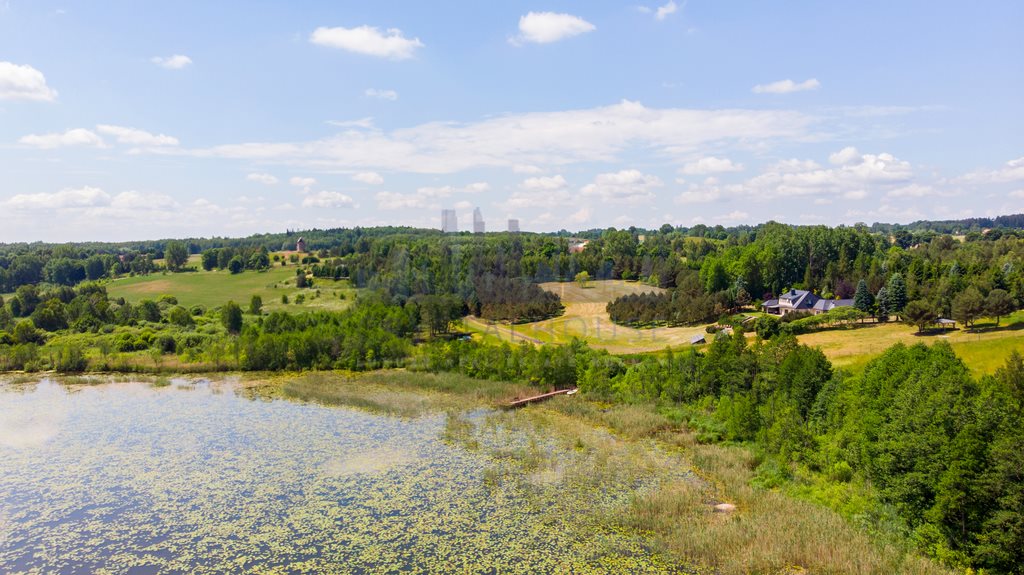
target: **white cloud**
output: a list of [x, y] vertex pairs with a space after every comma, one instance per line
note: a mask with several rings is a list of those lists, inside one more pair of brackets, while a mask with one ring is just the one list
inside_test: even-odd
[[567, 38], [590, 32], [596, 29], [594, 25], [579, 17], [564, 13], [542, 12], [530, 12], [519, 19], [519, 35], [513, 39], [513, 43], [528, 42], [541, 44], [555, 42]]
[[397, 60], [407, 59], [413, 57], [416, 51], [425, 45], [417, 38], [410, 39], [403, 36], [401, 31], [395, 28], [387, 29], [383, 34], [379, 28], [364, 25], [355, 28], [333, 27], [335, 28], [320, 27], [315, 30], [310, 37], [310, 42], [318, 45], [340, 49], [361, 54]]
[[366, 117], [356, 120], [347, 120], [343, 121], [331, 120], [327, 121], [328, 124], [338, 127], [347, 128], [372, 129], [374, 127], [373, 122], [373, 117]]
[[522, 182], [522, 188], [532, 191], [543, 191], [547, 192], [565, 189], [568, 187], [568, 181], [561, 175], [557, 175], [552, 177], [534, 177], [528, 178]]
[[193, 62], [188, 56], [177, 54], [167, 57], [159, 57], [159, 56], [151, 58], [151, 62], [166, 69], [179, 70], [191, 65]]
[[1009, 196], [1015, 198], [1024, 198], [1024, 189], [1020, 189], [1022, 190], [1016, 190], [1009, 193]]
[[361, 172], [354, 175], [350, 178], [354, 181], [370, 185], [378, 185], [383, 184], [384, 180], [382, 176], [375, 172]]
[[562, 205], [569, 205], [572, 201], [572, 197], [568, 190], [569, 185], [566, 179], [561, 175], [548, 177], [532, 177], [524, 180], [519, 186], [519, 188], [500, 206], [507, 210], [527, 209], [538, 207], [549, 208]]
[[302, 202], [302, 207], [328, 208], [326, 209], [339, 208], [352, 208], [357, 207], [353, 198], [339, 192], [321, 191], [306, 196]]
[[663, 20], [670, 15], [676, 12], [678, 8], [677, 4], [672, 0], [668, 0], [670, 1], [656, 9], [655, 16], [658, 21]]
[[371, 88], [365, 89], [364, 95], [367, 97], [391, 101], [398, 101], [398, 93], [394, 90], [386, 89], [386, 90]]
[[982, 170], [969, 173], [957, 179], [957, 181], [973, 184], [980, 183], [1005, 183], [1019, 181], [1024, 181], [1024, 157], [1006, 162], [1001, 168], [994, 170]]
[[537, 174], [543, 171], [540, 167], [532, 165], [521, 164], [513, 165], [513, 172], [519, 174]]
[[812, 161], [791, 160], [782, 162], [741, 184], [727, 187], [730, 195], [747, 197], [760, 200], [783, 198], [794, 200], [805, 197], [842, 197], [846, 199], [863, 199], [868, 189], [890, 190], [910, 184], [913, 177], [913, 170], [910, 164], [887, 153], [861, 155], [856, 160], [846, 159], [845, 150], [839, 153], [843, 157], [844, 165], [828, 169], [822, 168]]
[[707, 185], [703, 186], [692, 184], [688, 189], [677, 196], [675, 201], [679, 204], [690, 204], [709, 203], [721, 199], [722, 195], [722, 191], [718, 186], [712, 185]]
[[749, 223], [751, 220], [750, 216], [747, 212], [736, 210], [729, 213], [718, 216], [715, 220], [717, 222], [721, 222], [724, 224], [732, 224]]
[[81, 128], [67, 130], [61, 133], [40, 134], [42, 135], [31, 134], [18, 139], [19, 143], [42, 149], [53, 149], [62, 147], [77, 146], [86, 146], [103, 147], [104, 143], [101, 137], [95, 133], [89, 130]]
[[919, 198], [939, 195], [935, 189], [931, 186], [914, 183], [909, 185], [894, 189], [886, 193], [890, 197], [906, 197]]
[[818, 89], [821, 86], [818, 80], [813, 78], [797, 83], [789, 79], [774, 82], [767, 84], [760, 84], [753, 87], [752, 91], [759, 94], [761, 93], [784, 94]]
[[688, 175], [698, 175], [716, 173], [736, 172], [745, 170], [743, 165], [734, 163], [728, 158], [705, 157], [696, 161], [687, 163], [680, 170], [681, 173]]
[[848, 146], [839, 151], [834, 153], [829, 156], [829, 162], [836, 165], [845, 165], [859, 159], [860, 155], [856, 147]]
[[304, 177], [294, 176], [289, 179], [289, 183], [294, 186], [306, 188], [316, 184], [316, 180], [311, 177]]
[[155, 135], [145, 131], [136, 128], [108, 125], [97, 125], [97, 131], [106, 135], [114, 136], [119, 143], [140, 146], [176, 146], [180, 143], [176, 138], [162, 134]]
[[485, 182], [475, 182], [463, 187], [446, 186], [432, 187], [420, 187], [413, 193], [404, 194], [395, 192], [385, 191], [379, 192], [374, 196], [379, 209], [389, 210], [406, 209], [427, 209], [440, 208], [440, 201], [450, 197], [455, 194], [474, 194], [488, 191], [491, 187]]
[[278, 178], [270, 174], [266, 173], [251, 173], [246, 176], [246, 180], [260, 183], [266, 185], [273, 185], [278, 183]]
[[230, 144], [205, 149], [158, 152], [300, 165], [322, 169], [367, 171], [371, 170], [443, 174], [478, 168], [525, 166], [557, 166], [574, 163], [615, 162], [620, 152], [642, 148], [645, 153], [675, 157], [690, 155], [709, 146], [735, 142], [748, 147], [764, 145], [766, 141], [801, 141], [807, 138], [816, 119], [798, 112], [781, 110], [704, 110], [648, 108], [637, 102], [624, 101], [615, 105], [576, 110], [505, 115], [471, 123], [433, 122], [387, 132], [378, 129], [348, 130], [327, 138], [308, 142], [284, 143], [275, 142]]
[[111, 196], [99, 188], [86, 186], [79, 188], [66, 188], [54, 193], [17, 194], [2, 203], [5, 208], [20, 211], [53, 210], [73, 208], [83, 208], [110, 204]]
[[15, 100], [52, 101], [56, 99], [58, 93], [48, 86], [44, 74], [30, 65], [19, 65], [4, 61], [0, 61], [0, 99]]
[[598, 174], [592, 183], [583, 187], [581, 191], [583, 195], [600, 197], [603, 201], [619, 202], [635, 202], [652, 199], [654, 195], [652, 190], [663, 185], [660, 179], [652, 175], [646, 175], [634, 169], [610, 173]]

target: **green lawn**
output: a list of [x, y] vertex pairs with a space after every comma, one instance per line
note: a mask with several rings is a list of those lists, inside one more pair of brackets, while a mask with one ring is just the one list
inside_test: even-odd
[[[163, 273], [112, 280], [107, 285], [108, 294], [113, 298], [123, 297], [133, 303], [143, 299], [155, 299], [164, 294], [174, 295], [183, 306], [202, 305], [212, 309], [233, 300], [245, 308], [254, 294], [262, 298], [265, 311], [286, 309], [291, 311], [308, 310], [342, 310], [352, 302], [356, 292], [347, 280], [330, 280], [316, 279], [312, 289], [300, 289], [295, 287], [296, 267], [276, 265], [264, 272], [247, 271], [233, 275], [226, 271]], [[295, 303], [296, 297], [304, 293], [306, 300], [301, 306]], [[287, 306], [281, 302], [282, 295], [287, 295], [290, 302]]]

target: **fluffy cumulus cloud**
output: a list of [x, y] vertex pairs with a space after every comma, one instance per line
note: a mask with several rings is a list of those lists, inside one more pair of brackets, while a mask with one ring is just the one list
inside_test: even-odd
[[193, 63], [192, 59], [187, 56], [179, 54], [166, 57], [162, 57], [158, 56], [151, 58], [151, 62], [163, 68], [173, 70], [180, 70], [192, 64]]
[[477, 168], [528, 166], [558, 166], [575, 163], [617, 161], [620, 153], [637, 149], [667, 157], [689, 156], [710, 145], [737, 143], [747, 146], [801, 140], [808, 136], [819, 119], [798, 112], [782, 110], [698, 110], [674, 108], [649, 108], [637, 102], [624, 101], [615, 105], [565, 111], [512, 114], [469, 123], [433, 122], [387, 132], [377, 129], [345, 129], [332, 137], [306, 142], [252, 142], [223, 145], [204, 149], [156, 151], [166, 153], [301, 165], [324, 169], [446, 174]]
[[266, 185], [273, 185], [278, 183], [278, 178], [270, 174], [266, 173], [251, 173], [246, 176], [246, 180], [259, 183]]
[[57, 92], [48, 86], [44, 74], [30, 65], [20, 65], [5, 61], [0, 61], [0, 99], [13, 100], [54, 101], [57, 96]]
[[570, 14], [549, 12], [530, 12], [519, 19], [519, 34], [511, 40], [514, 44], [531, 43], [546, 44], [587, 33], [597, 29], [594, 25], [579, 17]]
[[349, 196], [339, 192], [325, 191], [320, 191], [307, 195], [302, 202], [302, 206], [308, 208], [321, 208], [325, 209], [348, 208], [352, 208], [357, 207], [354, 199]]
[[388, 89], [381, 89], [369, 88], [364, 91], [364, 95], [369, 98], [372, 98], [390, 101], [398, 101], [398, 95], [397, 91]]
[[655, 176], [641, 173], [639, 170], [629, 169], [611, 173], [605, 173], [597, 175], [592, 183], [585, 186], [581, 189], [581, 193], [587, 196], [595, 196], [604, 201], [633, 203], [652, 199], [654, 195], [653, 190], [663, 185], [661, 180]]
[[798, 83], [790, 79], [787, 79], [766, 84], [759, 84], [753, 87], [752, 92], [760, 94], [764, 93], [777, 94], [786, 94], [795, 92], [816, 90], [821, 86], [817, 79], [812, 78]]
[[176, 138], [162, 134], [153, 134], [146, 131], [130, 127], [126, 127], [110, 125], [97, 125], [97, 131], [105, 135], [109, 135], [115, 138], [119, 143], [138, 146], [176, 146], [180, 143]]
[[360, 172], [352, 175], [351, 179], [354, 181], [370, 185], [380, 185], [384, 183], [384, 178], [379, 174], [375, 172]]
[[26, 135], [18, 140], [21, 144], [42, 149], [51, 149], [76, 146], [82, 146], [103, 147], [104, 143], [102, 138], [94, 132], [83, 128], [71, 129], [61, 133], [35, 134]]
[[425, 45], [417, 38], [406, 38], [399, 29], [392, 28], [382, 32], [379, 28], [364, 25], [355, 28], [333, 27], [319, 27], [310, 35], [310, 42], [322, 46], [340, 49], [360, 54], [395, 60], [402, 60], [412, 58], [418, 50]]
[[688, 175], [701, 175], [744, 171], [744, 165], [738, 164], [727, 158], [707, 157], [703, 157], [698, 160], [686, 163], [680, 170], [680, 173]]

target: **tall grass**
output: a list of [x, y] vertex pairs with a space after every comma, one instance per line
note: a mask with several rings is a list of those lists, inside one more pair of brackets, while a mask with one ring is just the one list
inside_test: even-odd
[[[929, 574], [952, 573], [935, 563], [915, 554], [908, 546], [885, 535], [874, 536], [843, 518], [840, 514], [824, 506], [790, 496], [780, 491], [754, 487], [758, 460], [748, 447], [698, 443], [691, 432], [658, 412], [653, 405], [603, 405], [575, 398], [559, 398], [541, 407], [608, 428], [623, 439], [655, 438], [663, 446], [680, 450], [690, 462], [700, 479], [676, 481], [636, 497], [613, 521], [625, 527], [651, 533], [665, 552], [688, 564], [724, 575], [767, 573], [881, 574]], [[713, 505], [723, 502], [736, 505], [735, 512], [715, 513]]]

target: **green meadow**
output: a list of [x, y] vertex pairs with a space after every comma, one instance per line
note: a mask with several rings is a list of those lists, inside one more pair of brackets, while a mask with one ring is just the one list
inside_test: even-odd
[[[155, 299], [164, 294], [174, 295], [182, 306], [201, 305], [212, 309], [233, 300], [245, 308], [253, 295], [259, 295], [262, 299], [265, 311], [284, 310], [297, 311], [301, 309], [335, 311], [347, 308], [353, 299], [356, 291], [347, 280], [314, 279], [312, 288], [296, 288], [296, 265], [290, 264], [282, 267], [278, 261], [269, 270], [261, 272], [247, 270], [238, 274], [230, 274], [227, 270], [163, 273], [123, 278], [110, 281], [107, 285], [108, 294], [112, 298], [122, 298], [132, 303], [145, 299]], [[299, 295], [304, 296], [304, 303], [296, 303]], [[282, 303], [282, 296], [287, 296], [289, 304]]]

